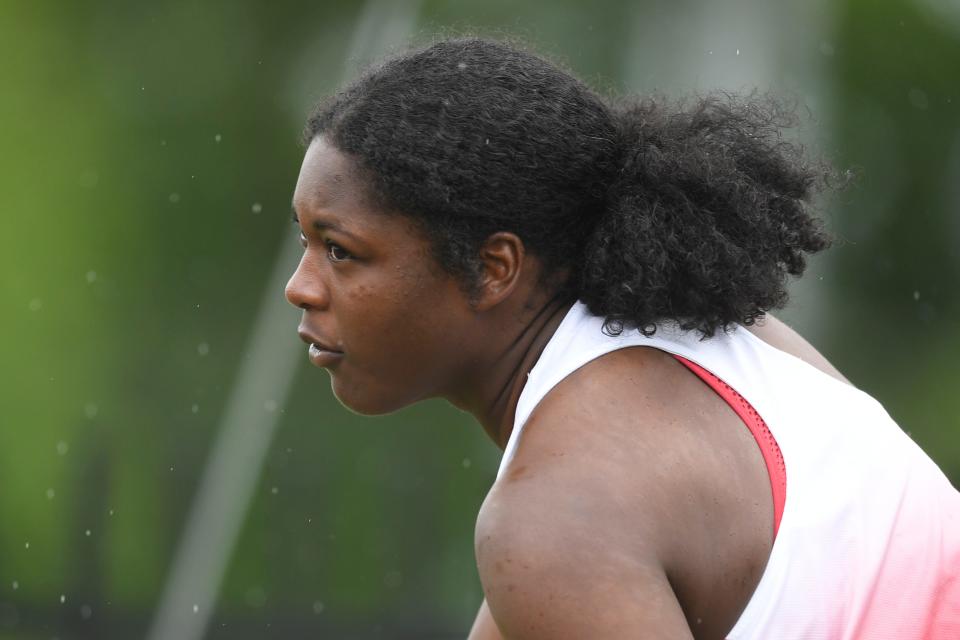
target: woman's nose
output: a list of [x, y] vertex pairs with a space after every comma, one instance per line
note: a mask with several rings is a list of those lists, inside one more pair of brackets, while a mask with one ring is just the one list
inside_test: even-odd
[[296, 269], [290, 278], [285, 288], [285, 297], [293, 305], [302, 309], [322, 308], [328, 304], [328, 291], [316, 271], [310, 268], [308, 254], [304, 253]]

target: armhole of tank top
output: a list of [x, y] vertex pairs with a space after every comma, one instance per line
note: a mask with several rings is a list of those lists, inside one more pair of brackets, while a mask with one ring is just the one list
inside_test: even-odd
[[778, 444], [764, 421], [749, 402], [738, 392], [714, 374], [693, 362], [681, 356], [673, 354], [676, 359], [694, 373], [725, 401], [741, 419], [753, 436], [760, 450], [768, 472], [773, 500], [774, 512], [774, 538], [776, 537], [785, 506], [786, 490], [786, 471], [782, 454]]

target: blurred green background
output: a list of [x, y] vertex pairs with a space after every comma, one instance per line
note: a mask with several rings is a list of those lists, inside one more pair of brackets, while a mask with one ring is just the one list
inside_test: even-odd
[[960, 472], [960, 5], [953, 0], [677, 1], [535, 1], [201, 2], [174, 2], [0, 3], [0, 325], [4, 342], [0, 394], [0, 638], [464, 638], [481, 599], [471, 543], [476, 512], [494, 477], [500, 453], [469, 417], [438, 401], [382, 418], [358, 418], [335, 404], [326, 374], [310, 367], [294, 331], [299, 314], [282, 299], [282, 285], [299, 248], [288, 214], [300, 160], [299, 131], [312, 105], [368, 59], [405, 40], [467, 29], [518, 36], [570, 66], [593, 86], [616, 91], [680, 93], [717, 88], [770, 90], [800, 99], [810, 115], [800, 139], [862, 178], [826, 206], [825, 218], [839, 239], [834, 249], [815, 261], [783, 316], [802, 331], [857, 384], [877, 397], [957, 484]]

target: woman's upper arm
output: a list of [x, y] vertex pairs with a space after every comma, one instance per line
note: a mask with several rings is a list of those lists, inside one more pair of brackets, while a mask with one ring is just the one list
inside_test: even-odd
[[484, 599], [478, 613], [467, 640], [504, 640], [496, 624], [491, 615], [486, 599]]
[[476, 546], [478, 566], [489, 610], [505, 640], [570, 640], [588, 638], [599, 640], [631, 638], [693, 638], [686, 619], [663, 568], [653, 552], [644, 552], [642, 543], [623, 545], [592, 507], [584, 511], [579, 508], [590, 495], [575, 495], [551, 482], [530, 482], [518, 491], [499, 492], [492, 503], [486, 502], [478, 520]]

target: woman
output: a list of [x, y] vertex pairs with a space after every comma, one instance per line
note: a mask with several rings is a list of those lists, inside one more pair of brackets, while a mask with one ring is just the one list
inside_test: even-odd
[[655, 100], [607, 102], [559, 67], [517, 47], [479, 39], [456, 39], [394, 57], [370, 71], [320, 106], [306, 127], [307, 149], [293, 200], [305, 252], [285, 295], [304, 312], [299, 331], [314, 364], [329, 370], [336, 398], [363, 415], [386, 413], [430, 397], [442, 397], [472, 414], [506, 454], [476, 523], [476, 554], [485, 596], [470, 639], [777, 638], [959, 638], [960, 623], [960, 497], [942, 474], [872, 399], [856, 389], [802, 338], [766, 313], [786, 302], [785, 280], [804, 271], [805, 256], [829, 244], [807, 203], [829, 175], [778, 136], [791, 115], [772, 101], [713, 96], [674, 106]]

